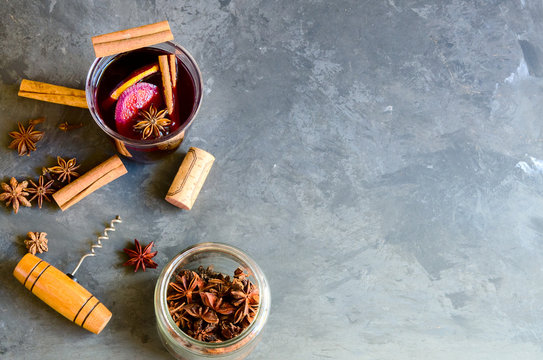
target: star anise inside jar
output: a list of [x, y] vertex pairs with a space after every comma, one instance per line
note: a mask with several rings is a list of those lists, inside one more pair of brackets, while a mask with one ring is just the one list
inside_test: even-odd
[[169, 283], [167, 299], [170, 314], [178, 327], [191, 337], [204, 342], [220, 342], [234, 338], [243, 332], [253, 321], [258, 311], [259, 301], [259, 290], [249, 279], [248, 275], [240, 268], [236, 269], [232, 278], [216, 271], [211, 266], [205, 269], [200, 266], [197, 271], [182, 269], [175, 275], [173, 281]]

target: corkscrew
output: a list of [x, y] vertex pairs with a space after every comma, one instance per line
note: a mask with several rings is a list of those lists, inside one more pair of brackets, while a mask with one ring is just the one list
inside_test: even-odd
[[85, 259], [96, 255], [95, 248], [102, 248], [102, 240], [109, 240], [108, 232], [115, 231], [115, 224], [123, 222], [118, 215], [105, 228], [102, 234], [97, 236], [96, 240], [91, 246], [89, 252], [82, 256], [74, 270], [70, 273], [66, 274], [37, 257], [29, 253], [22, 258], [15, 268], [13, 273], [16, 279], [35, 295], [66, 318], [80, 326], [96, 334], [100, 333], [110, 320], [112, 314], [98, 299], [78, 283], [74, 275], [78, 270]]
[[115, 223], [121, 223], [122, 221], [118, 214], [115, 218], [110, 221], [110, 226], [105, 228], [102, 235], [97, 236], [96, 243], [90, 245], [90, 252], [82, 256], [74, 270], [70, 273], [66, 274], [75, 281], [78, 281], [75, 277], [75, 273], [76, 273], [86, 257], [92, 257], [96, 256], [94, 249], [97, 248], [102, 248], [102, 240], [109, 240], [108, 231], [112, 232], [115, 231]]

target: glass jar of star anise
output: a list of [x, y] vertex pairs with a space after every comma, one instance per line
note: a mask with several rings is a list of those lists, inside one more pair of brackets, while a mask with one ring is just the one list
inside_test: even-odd
[[254, 348], [260, 338], [269, 314], [271, 299], [269, 285], [262, 271], [252, 258], [237, 248], [219, 243], [201, 243], [186, 249], [171, 260], [164, 268], [156, 284], [154, 301], [158, 332], [165, 347], [177, 359], [189, 360], [204, 359], [244, 359]]

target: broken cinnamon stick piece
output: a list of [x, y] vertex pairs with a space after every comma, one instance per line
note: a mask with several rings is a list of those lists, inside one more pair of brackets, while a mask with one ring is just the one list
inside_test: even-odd
[[92, 37], [92, 41], [94, 48], [96, 57], [102, 57], [116, 54], [172, 40], [174, 38], [169, 25], [168, 20], [156, 23], [142, 26]]
[[54, 103], [83, 108], [88, 108], [86, 100], [85, 90], [74, 89], [56, 85], [24, 79], [22, 79], [18, 95], [19, 96]]
[[199, 148], [190, 147], [179, 169], [165, 198], [165, 200], [178, 207], [187, 210], [191, 209], [203, 185], [215, 159], [213, 155]]
[[168, 113], [169, 115], [173, 114], [174, 107], [171, 71], [168, 58], [168, 55], [159, 55], [159, 66], [161, 71], [162, 77], [163, 88], [164, 98], [167, 108]]
[[40, 118], [33, 119], [29, 121], [29, 125], [35, 125], [40, 124], [44, 122], [45, 122], [46, 118], [44, 117], [38, 117]]
[[52, 195], [55, 201], [63, 211], [67, 209], [87, 196], [98, 189], [121, 176], [127, 173], [127, 171], [119, 157], [115, 155], [94, 168], [59, 190]]

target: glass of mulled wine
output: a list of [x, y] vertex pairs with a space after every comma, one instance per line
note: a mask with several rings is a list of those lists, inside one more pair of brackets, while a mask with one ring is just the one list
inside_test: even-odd
[[[93, 118], [100, 128], [110, 137], [119, 153], [127, 158], [142, 162], [150, 162], [161, 158], [175, 151], [183, 140], [200, 107], [203, 93], [203, 83], [201, 73], [193, 57], [183, 48], [171, 42], [166, 42], [128, 52], [96, 59], [91, 66], [86, 81], [86, 96], [89, 109]], [[164, 63], [159, 64], [159, 56], [167, 59], [171, 73], [167, 76], [163, 67]], [[164, 75], [169, 81], [170, 85], [166, 85]]]

